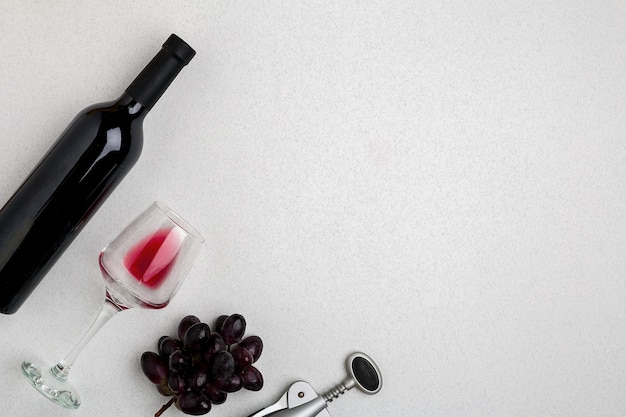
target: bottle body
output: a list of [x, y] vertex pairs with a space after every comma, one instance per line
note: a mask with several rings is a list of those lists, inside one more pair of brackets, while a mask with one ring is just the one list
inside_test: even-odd
[[7, 314], [15, 312], [77, 235], [85, 224], [138, 160], [143, 144], [142, 122], [147, 110], [125, 93], [119, 100], [89, 107], [78, 115], [0, 211], [0, 312]]

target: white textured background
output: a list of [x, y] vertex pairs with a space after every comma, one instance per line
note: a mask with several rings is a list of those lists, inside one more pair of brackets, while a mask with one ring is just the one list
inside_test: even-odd
[[[377, 397], [351, 392], [328, 407], [333, 417], [418, 416], [626, 416], [626, 72], [626, 3], [619, 1], [297, 1], [83, 1], [3, 0], [0, 4], [0, 201], [5, 202], [75, 114], [88, 104], [117, 98], [173, 31], [193, 46], [198, 53], [145, 120], [145, 145], [141, 160], [16, 315], [0, 317], [0, 416], [151, 416], [164, 401], [139, 371], [139, 354], [153, 348], [160, 335], [173, 332], [180, 317], [192, 313], [211, 321], [220, 314], [238, 312], [247, 316], [249, 332], [263, 336], [266, 346], [259, 366], [267, 381], [261, 393], [236, 393], [209, 415], [244, 416], [275, 401], [291, 381], [305, 379], [322, 392], [344, 377], [344, 358], [355, 349], [375, 357], [384, 374], [385, 386]], [[71, 378], [81, 389], [84, 405], [76, 412], [63, 411], [37, 395], [22, 379], [18, 366], [23, 358], [53, 362], [64, 356], [97, 313], [104, 292], [96, 261], [98, 250], [154, 199], [163, 200], [197, 226], [207, 239], [201, 256], [176, 298], [165, 311], [127, 311], [106, 325], [77, 361]], [[183, 415], [173, 408], [166, 415]]]

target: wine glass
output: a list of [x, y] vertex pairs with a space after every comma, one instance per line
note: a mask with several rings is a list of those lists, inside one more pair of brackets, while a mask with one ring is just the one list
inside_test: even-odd
[[106, 294], [103, 308], [91, 326], [71, 352], [54, 366], [44, 366], [26, 361], [22, 363], [22, 369], [32, 386], [49, 399], [65, 408], [76, 409], [82, 404], [76, 390], [68, 381], [69, 370], [85, 346], [105, 323], [118, 312], [131, 308], [159, 309], [167, 306], [187, 275], [204, 240], [198, 232], [177, 214], [159, 202], [155, 202], [122, 231], [120, 235], [102, 250], [99, 257], [100, 268], [105, 282]]

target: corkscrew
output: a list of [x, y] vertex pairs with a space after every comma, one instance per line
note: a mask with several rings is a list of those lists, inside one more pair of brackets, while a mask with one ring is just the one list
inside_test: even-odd
[[348, 357], [347, 362], [348, 377], [322, 395], [317, 394], [310, 384], [304, 381], [295, 381], [277, 402], [247, 417], [332, 417], [327, 409], [327, 404], [356, 386], [360, 390], [368, 394], [376, 394], [382, 389], [382, 374], [373, 360], [363, 353], [354, 353]]

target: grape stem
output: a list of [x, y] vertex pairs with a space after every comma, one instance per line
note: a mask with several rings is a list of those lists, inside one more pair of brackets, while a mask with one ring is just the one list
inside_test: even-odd
[[176, 401], [177, 397], [178, 396], [174, 396], [167, 402], [169, 403], [164, 404], [157, 412], [154, 417], [159, 417]]

